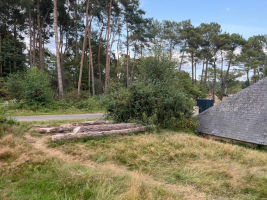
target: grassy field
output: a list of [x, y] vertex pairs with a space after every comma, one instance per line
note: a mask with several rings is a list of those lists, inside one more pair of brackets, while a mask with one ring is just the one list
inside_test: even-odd
[[[0, 140], [0, 199], [7, 199], [267, 199], [267, 151], [255, 149], [209, 140], [190, 134], [165, 131], [158, 133], [150, 132], [143, 134], [135, 134], [124, 136], [114, 136], [90, 139], [81, 139], [52, 143], [49, 135], [41, 135], [33, 133], [33, 125], [29, 123], [24, 123], [19, 126], [7, 127]], [[59, 121], [57, 122], [46, 122], [50, 126], [55, 126], [67, 122]], [[45, 124], [41, 123], [35, 122], [35, 124]]]

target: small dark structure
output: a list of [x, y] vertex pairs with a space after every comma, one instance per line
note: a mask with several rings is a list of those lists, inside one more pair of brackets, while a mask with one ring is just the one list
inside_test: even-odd
[[200, 113], [206, 110], [214, 105], [214, 100], [208, 99], [197, 99], [197, 105], [199, 108], [199, 113]]
[[231, 139], [256, 144], [267, 145], [267, 78], [264, 78], [251, 86], [243, 90], [212, 107], [198, 115], [198, 119], [200, 124], [197, 128], [198, 133], [206, 134], [218, 137]]

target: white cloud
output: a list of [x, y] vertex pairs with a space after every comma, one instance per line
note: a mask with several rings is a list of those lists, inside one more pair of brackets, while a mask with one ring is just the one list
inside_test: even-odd
[[146, 0], [141, 0], [140, 3], [140, 8], [144, 7], [145, 3], [146, 5]]
[[230, 8], [227, 8], [226, 11], [230, 11]]

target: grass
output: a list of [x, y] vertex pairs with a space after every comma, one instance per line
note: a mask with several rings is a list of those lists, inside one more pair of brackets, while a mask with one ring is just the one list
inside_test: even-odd
[[140, 199], [175, 199], [174, 195], [171, 194], [160, 187], [147, 185], [145, 184], [135, 176], [130, 175], [126, 173], [118, 173], [111, 171], [105, 171], [94, 168], [90, 168], [75, 164], [63, 162], [57, 159], [48, 158], [41, 152], [37, 152], [33, 149], [20, 138], [10, 135], [5, 135], [0, 142], [0, 147], [5, 150], [0, 151], [0, 198], [3, 199], [58, 199]]
[[[33, 125], [57, 126], [64, 123], [74, 122], [72, 119], [46, 122], [24, 122], [4, 129], [5, 134], [0, 135], [0, 199], [256, 199], [265, 199], [267, 195], [267, 151], [209, 140], [190, 134], [165, 131], [158, 133], [131, 134], [126, 136], [112, 136], [100, 138], [80, 139], [69, 141], [62, 141], [55, 143], [47, 140], [47, 150], [58, 151], [70, 159], [63, 161], [59, 158], [53, 158], [41, 151], [36, 150], [24, 137], [24, 132], [32, 132]], [[42, 138], [42, 135], [32, 134], [35, 139]], [[88, 162], [94, 164], [90, 165], [83, 164]]]
[[74, 155], [78, 155], [84, 159], [92, 160], [99, 163], [112, 163], [116, 165], [123, 166], [130, 170], [135, 170], [153, 177], [155, 180], [167, 182], [178, 186], [183, 185], [193, 186], [200, 192], [205, 193], [213, 198], [224, 197], [228, 199], [261, 199], [267, 197], [267, 174], [267, 155], [266, 151], [261, 151], [239, 146], [204, 139], [193, 135], [171, 132], [164, 132], [160, 134], [153, 133], [125, 136], [110, 137], [93, 139], [81, 139], [74, 141], [59, 142], [59, 144], [51, 143], [51, 147], [57, 148], [68, 154]]
[[14, 110], [10, 110], [10, 114], [13, 116], [26, 116], [43, 115], [56, 115], [73, 114], [80, 114], [97, 113], [102, 113], [106, 112], [102, 109], [89, 110], [73, 108], [68, 108], [70, 109], [65, 109], [49, 110], [43, 109], [32, 111], [34, 110], [20, 109]]

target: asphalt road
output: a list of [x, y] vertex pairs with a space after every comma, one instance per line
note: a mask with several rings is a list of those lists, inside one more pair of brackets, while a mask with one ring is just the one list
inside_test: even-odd
[[12, 117], [14, 118], [18, 121], [39, 121], [56, 120], [74, 119], [86, 119], [95, 118], [99, 118], [103, 117], [104, 114], [102, 113], [98, 113], [94, 114], [82, 114], [64, 115], [48, 115], [30, 116], [16, 116]]

